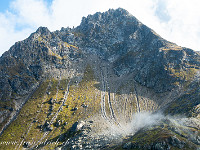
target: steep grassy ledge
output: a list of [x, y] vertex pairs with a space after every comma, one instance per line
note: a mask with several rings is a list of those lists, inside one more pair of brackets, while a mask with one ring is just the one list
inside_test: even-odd
[[[68, 131], [73, 124], [80, 119], [91, 117], [91, 115], [96, 114], [99, 110], [100, 94], [94, 86], [96, 82], [94, 78], [94, 73], [89, 65], [85, 70], [84, 76], [81, 82], [77, 84], [74, 80], [69, 80], [64, 79], [60, 81], [53, 79], [44, 82], [41, 85], [29, 100], [24, 106], [16, 120], [5, 130], [3, 134], [0, 138], [0, 142], [3, 141], [17, 141], [18, 145], [0, 145], [1, 149], [14, 149], [15, 147], [22, 148], [23, 144], [20, 145], [20, 143], [28, 141], [33, 143], [40, 140], [44, 133], [44, 129], [40, 127], [46, 123], [44, 122], [49, 122], [57, 111], [62, 102], [67, 85], [70, 84], [69, 93], [67, 100], [62, 109], [59, 113], [55, 121], [52, 125], [52, 130], [41, 142], [45, 142], [45, 140], [52, 141], [59, 141], [59, 135], [61, 135], [68, 132]], [[58, 145], [43, 145], [45, 149], [53, 148]], [[60, 120], [60, 124], [57, 126], [54, 125]], [[52, 105], [49, 100], [55, 100]]]

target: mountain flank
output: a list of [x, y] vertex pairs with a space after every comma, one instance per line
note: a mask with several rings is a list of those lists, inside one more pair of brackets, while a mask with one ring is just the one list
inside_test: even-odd
[[52, 32], [45, 27], [40, 27], [26, 39], [16, 43], [0, 57], [0, 123], [1, 131], [0, 142], [16, 142], [16, 144], [0, 144], [0, 149], [153, 149], [157, 150], [180, 149], [191, 150], [199, 148], [200, 142], [200, 53], [165, 40], [154, 31], [143, 24], [127, 11], [121, 8], [109, 10], [103, 13], [98, 12], [83, 18], [81, 24], [75, 28], [65, 28]]

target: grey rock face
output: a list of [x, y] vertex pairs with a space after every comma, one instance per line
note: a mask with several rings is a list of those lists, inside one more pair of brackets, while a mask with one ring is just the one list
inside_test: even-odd
[[142, 85], [152, 88], [158, 92], [163, 92], [168, 91], [175, 87], [173, 84], [177, 79], [169, 74], [167, 68], [186, 67], [186, 60], [195, 63], [199, 68], [199, 61], [195, 59], [197, 53], [189, 49], [182, 48], [173, 43], [167, 41], [163, 39], [159, 36], [152, 30], [144, 25], [140, 22], [134, 17], [126, 11], [122, 9], [118, 9], [116, 10], [110, 10], [104, 13], [97, 13], [92, 16], [88, 16], [87, 18], [83, 18], [81, 25], [76, 28], [76, 32], [80, 32], [81, 41], [80, 46], [83, 49], [92, 53], [99, 55], [104, 59], [113, 62], [113, 68], [115, 72], [118, 76], [123, 76], [133, 72], [134, 74], [133, 78]]
[[28, 38], [23, 41], [17, 43], [9, 49], [10, 50], [3, 54], [0, 60], [1, 64], [0, 77], [1, 77], [0, 86], [1, 90], [0, 95], [2, 100], [9, 100], [13, 92], [22, 95], [29, 93], [29, 89], [38, 81], [39, 81], [46, 76], [52, 76], [56, 77], [58, 71], [69, 72], [68, 68], [74, 68], [71, 64], [74, 60], [80, 61], [82, 57], [87, 57], [87, 53], [93, 53], [97, 55], [101, 58], [113, 64], [113, 71], [119, 76], [123, 76], [133, 72], [133, 78], [140, 84], [153, 89], [158, 92], [163, 92], [168, 91], [175, 87], [173, 83], [177, 81], [177, 78], [171, 75], [169, 68], [175, 69], [177, 68], [180, 70], [190, 68], [192, 64], [195, 64], [196, 69], [200, 68], [199, 54], [189, 49], [182, 48], [173, 43], [166, 41], [159, 36], [152, 30], [140, 22], [133, 16], [123, 9], [120, 8], [116, 10], [112, 9], [104, 13], [97, 13], [82, 19], [82, 23], [78, 27], [73, 29], [67, 28], [63, 28], [59, 31], [51, 32], [45, 27], [41, 27]]

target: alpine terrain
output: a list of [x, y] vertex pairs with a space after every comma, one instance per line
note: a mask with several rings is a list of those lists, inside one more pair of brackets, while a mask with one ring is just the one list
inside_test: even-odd
[[151, 29], [144, 25], [128, 12], [121, 8], [109, 10], [103, 13], [96, 13], [82, 18], [81, 24], [75, 28], [64, 28], [51, 32], [45, 27], [40, 27], [25, 40], [17, 42], [6, 52], [0, 58], [0, 149], [4, 150], [33, 149], [108, 149], [175, 150], [191, 150], [200, 149], [200, 53], [177, 45], [164, 39]]

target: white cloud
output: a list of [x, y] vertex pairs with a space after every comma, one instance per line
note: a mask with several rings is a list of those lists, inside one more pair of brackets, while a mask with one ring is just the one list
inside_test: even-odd
[[22, 40], [29, 35], [32, 30], [31, 30], [27, 28], [20, 31], [17, 31], [15, 30], [16, 26], [16, 20], [14, 15], [8, 12], [5, 13], [7, 14], [0, 14], [0, 34], [0, 55], [5, 51], [9, 49], [10, 45], [11, 46], [16, 42], [20, 40]]
[[199, 8], [200, 4], [200, 1], [196, 0], [186, 1], [188, 0], [179, 1], [181, 0], [168, 0], [167, 2], [166, 0], [168, 12], [171, 17], [171, 18], [167, 24], [166, 23], [164, 29], [166, 30], [165, 33], [163, 31], [163, 35], [164, 35], [169, 39], [172, 41], [174, 41], [179, 44], [185, 46], [190, 47], [197, 50], [200, 50], [200, 44], [199, 46], [200, 40], [200, 34], [199, 36], [200, 30], [200, 12]]
[[16, 13], [18, 18], [17, 20], [19, 24], [27, 24], [33, 26], [47, 26], [51, 24], [50, 13], [49, 9], [47, 7], [47, 3], [46, 3], [42, 0], [15, 0], [17, 1], [13, 1], [11, 7], [15, 13]]
[[46, 26], [52, 31], [60, 29], [61, 27], [65, 27], [69, 26], [71, 27], [79, 25], [82, 17], [89, 14], [93, 14], [98, 11], [102, 12], [107, 10], [110, 8], [116, 8], [121, 7], [126, 9], [137, 18], [142, 22], [154, 30], [163, 37], [182, 46], [189, 47], [195, 50], [200, 50], [200, 9], [197, 7], [200, 6], [200, 1], [196, 0], [127, 0], [58, 0], [53, 0], [51, 4], [47, 4], [47, 0], [13, 0], [10, 9], [5, 13], [0, 15], [0, 44], [0, 55], [17, 41], [25, 39], [29, 35], [33, 32], [40, 26]]

